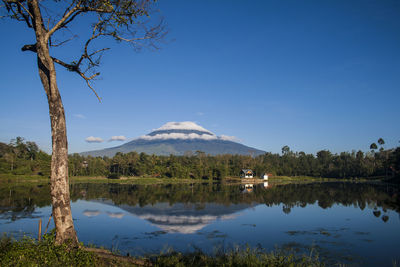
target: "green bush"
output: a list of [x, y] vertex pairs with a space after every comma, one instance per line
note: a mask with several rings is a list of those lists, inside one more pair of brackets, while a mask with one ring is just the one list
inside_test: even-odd
[[279, 250], [270, 252], [267, 252], [262, 249], [252, 249], [248, 247], [243, 249], [237, 248], [228, 252], [222, 251], [218, 252], [213, 256], [208, 255], [200, 251], [184, 254], [177, 252], [170, 252], [157, 256], [152, 260], [155, 266], [165, 267], [168, 266], [188, 266], [192, 267], [199, 266], [248, 266], [275, 266], [273, 267], [287, 266], [298, 267], [323, 266], [325, 265], [319, 261], [317, 256], [296, 256], [293, 254], [289, 254]]
[[95, 266], [97, 259], [93, 253], [77, 248], [70, 248], [66, 245], [62, 245], [58, 246], [54, 244], [54, 233], [44, 235], [42, 241], [38, 242], [31, 238], [25, 236], [22, 240], [17, 241], [5, 235], [0, 240], [0, 266]]
[[116, 173], [111, 173], [106, 177], [109, 179], [120, 179], [120, 174]]
[[[42, 241], [38, 242], [31, 238], [25, 237], [19, 241], [14, 240], [8, 236], [4, 235], [0, 240], [0, 266], [87, 266], [136, 266], [131, 262], [132, 258], [110, 257], [104, 258], [80, 248], [71, 248], [67, 245], [62, 245], [58, 246], [54, 244], [54, 231], [44, 236]], [[300, 267], [325, 266], [319, 261], [317, 256], [306, 255], [298, 256], [278, 250], [270, 252], [258, 248], [254, 249], [247, 247], [243, 249], [239, 248], [228, 251], [218, 251], [212, 256], [205, 253], [199, 250], [191, 253], [187, 253], [183, 254], [178, 252], [170, 251], [164, 254], [154, 256], [150, 261], [145, 260], [144, 263], [151, 263], [155, 266], [175, 266], [179, 267], [188, 266], [192, 267], [201, 266], [250, 266], [254, 267], [259, 266], [271, 266], [278, 267], [283, 266]]]
[[13, 170], [12, 173], [15, 175], [19, 175], [32, 174], [32, 170], [31, 170], [30, 166], [26, 165], [25, 166], [21, 166]]

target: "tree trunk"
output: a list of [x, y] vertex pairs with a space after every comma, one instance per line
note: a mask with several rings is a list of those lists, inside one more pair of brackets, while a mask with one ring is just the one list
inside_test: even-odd
[[41, 81], [47, 96], [49, 108], [49, 112], [51, 124], [52, 140], [51, 180], [51, 188], [52, 210], [56, 231], [56, 244], [69, 242], [73, 246], [78, 245], [78, 239], [74, 228], [70, 204], [70, 199], [68, 175], [68, 151], [66, 129], [66, 124], [64, 110], [60, 94], [57, 86], [55, 66], [53, 60], [50, 56], [48, 44], [45, 36], [47, 32], [44, 26], [39, 6], [37, 0], [32, 0], [28, 2], [30, 12], [33, 16], [33, 25], [36, 36], [36, 49], [39, 74]]

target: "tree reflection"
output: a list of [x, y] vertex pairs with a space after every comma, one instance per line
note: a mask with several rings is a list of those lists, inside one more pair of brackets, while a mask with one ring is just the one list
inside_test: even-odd
[[389, 216], [385, 215], [382, 216], [382, 221], [386, 223], [389, 219]]
[[375, 217], [380, 217], [381, 213], [381, 211], [375, 210], [374, 209], [373, 214]]
[[[176, 203], [191, 204], [201, 207], [206, 203], [222, 204], [228, 206], [234, 204], [253, 204], [262, 203], [269, 207], [273, 206], [282, 205], [282, 210], [285, 214], [289, 214], [293, 208], [302, 208], [317, 203], [319, 207], [326, 209], [334, 205], [353, 206], [362, 210], [368, 207], [376, 207], [372, 212], [373, 216], [378, 217], [390, 210], [400, 213], [399, 186], [359, 183], [323, 183], [301, 184], [275, 185], [266, 189], [263, 184], [242, 186], [217, 183], [193, 184], [147, 185], [107, 184], [89, 184], [80, 183], [71, 185], [71, 200], [75, 201], [80, 199], [87, 200], [105, 199], [110, 200], [116, 205], [140, 206], [153, 205], [160, 203], [168, 203], [172, 205]], [[37, 185], [25, 185], [21, 186], [4, 184], [0, 186], [0, 218], [11, 218], [18, 219], [33, 213], [36, 207], [43, 207], [51, 204], [49, 184]], [[385, 214], [382, 219], [385, 223], [389, 217]]]

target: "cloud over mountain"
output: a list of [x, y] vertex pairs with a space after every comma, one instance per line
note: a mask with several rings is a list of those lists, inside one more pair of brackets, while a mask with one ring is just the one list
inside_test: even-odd
[[182, 122], [169, 122], [163, 125], [159, 128], [152, 131], [172, 130], [194, 130], [206, 132], [210, 133], [212, 133], [194, 122], [189, 121], [186, 121]]
[[163, 133], [161, 134], [157, 134], [153, 136], [147, 135], [142, 136], [138, 139], [150, 140], [154, 140], [159, 139], [163, 140], [172, 139], [194, 139], [213, 140], [218, 139], [218, 137], [214, 135], [204, 134], [190, 133], [184, 134], [186, 133]]
[[192, 140], [196, 139], [209, 140], [224, 140], [231, 141], [238, 140], [234, 137], [225, 135], [218, 136], [194, 122], [188, 121], [182, 122], [169, 122], [165, 124], [159, 128], [155, 129], [149, 134], [141, 136], [137, 140], [143, 139], [144, 140], [164, 140], [173, 139]]

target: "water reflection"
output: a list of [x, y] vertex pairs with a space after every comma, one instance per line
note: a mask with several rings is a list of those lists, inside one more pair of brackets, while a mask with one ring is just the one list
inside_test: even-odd
[[245, 185], [240, 185], [239, 188], [242, 193], [249, 193], [253, 192], [253, 190], [254, 184], [243, 184]]
[[125, 216], [125, 214], [121, 212], [107, 212], [107, 214], [110, 218], [114, 218], [121, 219]]
[[[265, 182], [261, 184], [226, 185], [218, 184], [168, 185], [156, 185], [146, 186], [115, 184], [71, 184], [71, 198], [73, 202], [79, 199], [86, 200], [106, 200], [113, 205], [120, 206], [124, 209], [140, 216], [144, 216], [157, 223], [158, 217], [163, 218], [167, 215], [174, 216], [174, 221], [193, 223], [193, 216], [197, 213], [200, 217], [210, 215], [209, 219], [199, 219], [199, 223], [208, 220], [217, 220], [255, 204], [264, 204], [268, 206], [283, 205], [282, 211], [288, 215], [295, 206], [303, 208], [311, 204], [315, 204], [324, 209], [337, 205], [352, 206], [364, 210], [367, 206], [373, 208], [372, 215], [379, 218], [386, 223], [389, 219], [387, 213], [388, 209], [400, 213], [400, 191], [398, 186], [391, 186], [380, 184], [346, 183], [324, 183], [277, 185], [271, 186], [271, 183]], [[49, 185], [19, 186], [7, 184], [0, 186], [0, 219], [7, 219], [16, 220], [35, 216], [35, 208], [49, 206], [51, 202], [49, 194]], [[84, 213], [89, 217], [100, 215], [97, 211], [87, 209]], [[123, 218], [123, 214], [108, 214], [112, 217]], [[153, 220], [149, 213], [150, 209], [155, 214]], [[165, 219], [160, 221], [170, 221]]]
[[238, 216], [236, 213], [250, 207], [250, 205], [242, 204], [235, 204], [227, 206], [209, 203], [201, 206], [197, 205], [177, 203], [172, 205], [168, 203], [158, 203], [154, 205], [138, 206], [119, 205], [119, 207], [129, 213], [149, 222], [153, 225], [166, 232], [171, 233], [176, 233], [189, 234], [194, 233], [202, 229], [206, 226], [218, 220], [222, 221], [225, 220], [233, 219]]
[[[348, 183], [322, 183], [281, 185], [266, 181], [259, 184], [227, 185], [223, 184], [157, 185], [146, 186], [115, 184], [71, 184], [72, 209], [80, 241], [111, 247], [117, 244], [120, 251], [134, 255], [160, 251], [168, 244], [181, 251], [195, 247], [212, 251], [213, 247], [220, 245], [248, 244], [272, 249], [277, 245], [301, 251], [312, 246], [324, 257], [349, 263], [348, 254], [354, 262], [354, 254], [359, 256], [358, 263], [375, 265], [387, 259], [390, 266], [392, 259], [398, 259], [397, 249], [400, 245], [399, 219], [400, 207], [400, 187], [382, 184]], [[49, 185], [31, 186], [18, 186], [4, 183], [0, 188], [0, 225], [3, 232], [23, 231], [37, 234], [37, 218], [48, 218], [51, 212], [49, 191]]]
[[98, 216], [101, 212], [98, 210], [86, 210], [82, 213], [86, 216], [89, 217], [93, 217]]

